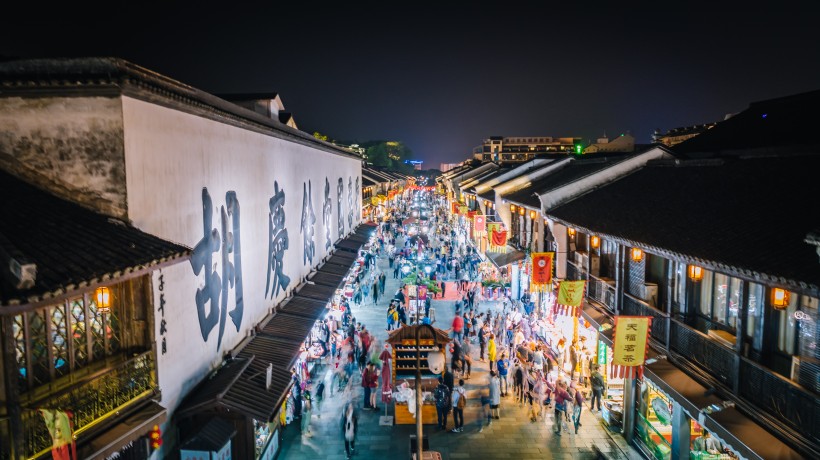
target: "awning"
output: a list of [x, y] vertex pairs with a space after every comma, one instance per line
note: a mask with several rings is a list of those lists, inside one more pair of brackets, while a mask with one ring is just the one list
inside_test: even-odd
[[341, 240], [335, 243], [336, 248], [355, 253], [367, 242], [375, 229], [376, 224], [363, 223], [359, 225], [353, 232]]
[[211, 419], [195, 433], [181, 444], [180, 450], [197, 452], [202, 453], [218, 452], [236, 435], [236, 429], [233, 423], [220, 417], [216, 417]]
[[284, 304], [279, 307], [279, 312], [311, 318], [318, 318], [326, 307], [328, 301], [314, 299], [309, 297], [304, 297], [300, 295], [297, 295], [292, 297]]
[[[732, 407], [705, 416], [705, 427], [731, 449], [741, 456], [749, 460], [778, 459], [795, 459], [805, 458], [744, 414]], [[644, 367], [646, 377], [662, 391], [679, 404], [693, 419], [698, 420], [701, 409], [713, 404], [720, 404], [725, 401], [713, 395], [707, 395], [707, 388], [695, 381], [682, 370], [666, 360], [661, 359]]]
[[509, 247], [508, 248], [507, 252], [502, 253], [486, 251], [485, 256], [499, 268], [505, 267], [509, 264], [522, 260], [526, 258], [526, 253]]
[[120, 451], [130, 443], [147, 434], [155, 425], [159, 425], [165, 422], [167, 417], [167, 410], [152, 400], [145, 404], [99, 436], [81, 446], [78, 450], [78, 457], [83, 458], [105, 458]]
[[330, 301], [335, 293], [336, 287], [329, 286], [318, 284], [312, 284], [306, 283], [297, 290], [298, 296], [310, 298], [317, 300], [322, 301], [326, 304]]
[[314, 283], [323, 285], [328, 286], [332, 286], [336, 288], [340, 287], [344, 281], [345, 275], [319, 271], [309, 277], [309, 280]]

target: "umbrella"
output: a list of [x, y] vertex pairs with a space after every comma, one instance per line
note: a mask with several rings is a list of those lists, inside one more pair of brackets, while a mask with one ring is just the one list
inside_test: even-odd
[[[382, 402], [387, 403], [391, 401], [392, 397], [392, 355], [389, 349], [389, 345], [386, 343], [384, 349], [379, 357], [382, 361]], [[387, 410], [386, 403], [385, 405], [385, 411]]]

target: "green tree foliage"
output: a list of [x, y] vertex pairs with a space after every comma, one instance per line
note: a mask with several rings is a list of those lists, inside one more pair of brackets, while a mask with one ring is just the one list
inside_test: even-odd
[[383, 167], [392, 170], [408, 173], [412, 173], [413, 169], [412, 165], [406, 164], [403, 162], [412, 158], [412, 151], [400, 141], [375, 141], [361, 144], [366, 150], [366, 154], [367, 161], [378, 167]]
[[322, 134], [317, 131], [313, 133], [313, 136], [317, 139], [324, 141], [328, 141], [328, 136]]

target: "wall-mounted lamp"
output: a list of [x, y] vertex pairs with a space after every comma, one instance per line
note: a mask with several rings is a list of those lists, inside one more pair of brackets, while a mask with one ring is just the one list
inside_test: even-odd
[[695, 265], [689, 265], [688, 271], [688, 275], [691, 280], [697, 282], [703, 280], [703, 268]]
[[519, 213], [522, 217], [525, 213], [525, 209], [523, 207], [519, 207]]
[[111, 293], [109, 287], [98, 287], [95, 292], [95, 296], [97, 308], [100, 313], [107, 313], [110, 311], [111, 301]]
[[567, 231], [568, 235], [570, 238], [574, 238], [576, 234], [576, 230], [572, 228], [568, 228]]
[[643, 252], [641, 249], [637, 248], [632, 248], [631, 251], [631, 259], [636, 262], [640, 262], [643, 258]]
[[597, 249], [600, 245], [600, 239], [598, 236], [594, 236], [594, 235], [590, 237], [590, 244], [592, 248], [596, 248]]
[[772, 304], [773, 308], [777, 310], [781, 310], [785, 309], [789, 306], [790, 300], [790, 292], [784, 289], [778, 288], [772, 288]]
[[516, 210], [516, 206], [513, 204], [511, 204], [510, 207], [511, 212], [514, 213]]
[[530, 219], [535, 220], [537, 214], [535, 210], [530, 210]]

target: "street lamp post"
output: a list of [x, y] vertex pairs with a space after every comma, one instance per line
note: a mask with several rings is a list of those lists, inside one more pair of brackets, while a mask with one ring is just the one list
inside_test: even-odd
[[[416, 359], [416, 373], [415, 378], [416, 382], [416, 430], [417, 454], [416, 459], [421, 460], [423, 452], [423, 424], [422, 415], [423, 403], [421, 381], [421, 375], [420, 332], [422, 328], [428, 329], [433, 340], [434, 346], [436, 343], [436, 336], [434, 328], [428, 324], [417, 324], [415, 331], [415, 341], [417, 354]], [[443, 356], [432, 356], [436, 353], [443, 355], [441, 351], [436, 352], [429, 352], [427, 356], [429, 368], [437, 367], [437, 363], [443, 363]]]

